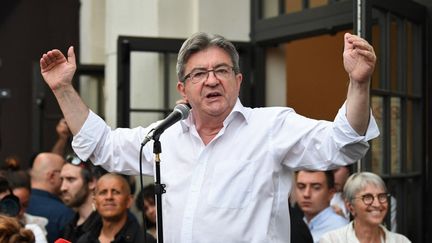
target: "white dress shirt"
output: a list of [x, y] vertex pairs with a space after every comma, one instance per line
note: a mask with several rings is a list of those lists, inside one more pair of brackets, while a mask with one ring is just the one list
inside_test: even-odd
[[[208, 243], [212, 242], [249, 243], [290, 242], [288, 199], [292, 183], [292, 171], [304, 168], [324, 170], [333, 165], [341, 166], [359, 160], [369, 148], [367, 141], [378, 136], [379, 132], [372, 114], [366, 136], [359, 136], [351, 127], [346, 118], [345, 105], [340, 109], [334, 122], [312, 120], [296, 114], [293, 109], [282, 107], [252, 109], [243, 107], [238, 99], [235, 107], [223, 123], [223, 127], [212, 141], [205, 145], [197, 132], [192, 115], [168, 128], [160, 137], [162, 146], [161, 161], [161, 183], [166, 184], [166, 193], [162, 195], [164, 241], [168, 243]], [[148, 128], [120, 129], [113, 130], [91, 111], [85, 123], [74, 139], [73, 146], [75, 151], [82, 160], [89, 158], [97, 165], [101, 165], [108, 170], [131, 174], [138, 174], [139, 168], [138, 164], [140, 144], [150, 129], [158, 123], [151, 124]], [[143, 173], [153, 175], [153, 142], [149, 142], [143, 149]]]

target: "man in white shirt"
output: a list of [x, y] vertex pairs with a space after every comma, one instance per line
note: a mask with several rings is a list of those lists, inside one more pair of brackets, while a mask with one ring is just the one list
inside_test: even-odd
[[[161, 182], [166, 185], [167, 193], [162, 196], [164, 242], [249, 242], [289, 242], [290, 236], [289, 228], [288, 195], [291, 189], [292, 171], [299, 168], [323, 170], [333, 166], [351, 163], [361, 158], [368, 149], [367, 141], [379, 135], [377, 125], [370, 111], [369, 96], [370, 79], [374, 68], [376, 58], [372, 47], [365, 40], [347, 33], [344, 38], [344, 66], [350, 78], [347, 99], [333, 122], [312, 120], [299, 115], [289, 108], [261, 108], [253, 109], [243, 106], [238, 98], [243, 76], [240, 71], [238, 53], [232, 44], [221, 36], [197, 33], [185, 41], [179, 52], [177, 63], [177, 90], [192, 109], [188, 118], [171, 126], [159, 137], [163, 147], [161, 170]], [[52, 50], [43, 55], [40, 61], [41, 73], [56, 97], [71, 131], [74, 135], [73, 146], [76, 153], [84, 160], [88, 159], [108, 170], [129, 174], [137, 174], [139, 170], [138, 159], [140, 144], [156, 123], [146, 128], [122, 129], [111, 130], [102, 119], [89, 110], [72, 86], [71, 81], [76, 68], [74, 51], [70, 46], [67, 59], [59, 50]], [[143, 148], [143, 173], [153, 175], [152, 141]]]
[[311, 171], [301, 170], [296, 173], [295, 197], [297, 202], [304, 214], [304, 220], [308, 226], [313, 238], [314, 242], [318, 242], [321, 236], [325, 233], [344, 226], [349, 223], [349, 220], [334, 212], [330, 205], [330, 201], [335, 192], [333, 171], [330, 170], [326, 171]]

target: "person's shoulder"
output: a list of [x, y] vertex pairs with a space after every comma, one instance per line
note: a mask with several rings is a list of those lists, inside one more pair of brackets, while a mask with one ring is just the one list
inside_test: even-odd
[[128, 242], [143, 242], [144, 238], [144, 233], [138, 222], [135, 218], [128, 214], [127, 220], [125, 224], [116, 236], [116, 240], [123, 239], [128, 239]]
[[349, 225], [346, 225], [341, 227], [330, 231], [323, 234], [320, 238], [319, 242], [321, 243], [325, 243], [329, 242], [334, 243], [345, 243], [347, 234], [347, 232], [349, 229]]
[[388, 242], [403, 243], [411, 243], [411, 241], [405, 236], [401, 234], [393, 232], [387, 231], [389, 239], [388, 238]]
[[294, 109], [289, 107], [277, 106], [271, 106], [267, 107], [257, 107], [253, 108], [247, 107], [247, 109], [249, 109], [253, 111], [254, 112], [270, 113], [285, 112], [294, 112]]
[[245, 116], [245, 117], [249, 117], [254, 119], [247, 119], [250, 121], [252, 120], [256, 122], [259, 121], [263, 121], [268, 122], [275, 119], [278, 120], [283, 120], [291, 114], [295, 115], [296, 114], [292, 108], [286, 107], [278, 107], [274, 106], [276, 107], [264, 107], [250, 108], [246, 108], [244, 112]]
[[344, 217], [338, 214], [330, 207], [329, 206], [326, 210], [328, 211], [329, 219], [330, 217], [331, 221], [336, 223], [340, 225], [345, 225], [349, 223], [349, 221]]
[[25, 222], [31, 224], [36, 224], [45, 227], [48, 223], [48, 219], [45, 217], [33, 215], [28, 213], [24, 213]]
[[90, 231], [86, 232], [80, 236], [79, 237], [76, 241], [76, 243], [87, 243], [100, 242], [97, 240], [100, 231], [92, 230], [94, 231]]

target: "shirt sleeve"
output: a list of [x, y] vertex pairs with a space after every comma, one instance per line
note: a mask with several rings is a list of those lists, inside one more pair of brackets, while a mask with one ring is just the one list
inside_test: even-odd
[[[146, 129], [139, 127], [131, 129], [127, 128], [118, 128], [113, 130], [98, 116], [94, 112], [90, 111], [88, 116], [80, 131], [73, 137], [72, 146], [75, 152], [81, 159], [85, 161], [89, 159], [96, 165], [100, 165], [110, 172], [120, 172], [124, 174], [135, 175], [139, 173], [139, 155], [140, 148]], [[152, 154], [150, 150], [150, 146], [145, 146], [143, 150], [143, 174], [149, 175], [153, 175], [153, 171]]]
[[274, 147], [275, 156], [281, 156], [283, 164], [294, 170], [306, 169], [317, 170], [326, 170], [352, 163], [360, 159], [365, 155], [369, 148], [368, 141], [378, 136], [380, 132], [371, 111], [370, 119], [367, 131], [364, 135], [359, 135], [350, 125], [346, 117], [346, 107], [344, 103], [339, 110], [333, 122], [312, 119], [304, 117], [292, 111], [286, 111], [275, 119], [275, 129], [272, 133], [272, 147]]

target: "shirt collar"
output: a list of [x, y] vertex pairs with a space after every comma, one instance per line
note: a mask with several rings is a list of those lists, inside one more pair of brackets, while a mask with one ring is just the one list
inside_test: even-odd
[[333, 211], [332, 211], [333, 209], [329, 206], [320, 212], [314, 217], [309, 221], [311, 222], [307, 222], [306, 217], [304, 218], [306, 223], [311, 226], [315, 225], [320, 224], [325, 221], [328, 217]]
[[[235, 105], [229, 115], [225, 119], [223, 123], [225, 128], [233, 119], [238, 116], [242, 117], [246, 123], [246, 124], [249, 123], [250, 116], [251, 112], [251, 109], [243, 106], [239, 98], [238, 97]], [[182, 127], [183, 132], [187, 132], [192, 125], [194, 124], [193, 113], [193, 109], [192, 109], [187, 119], [181, 121], [180, 123]]]

